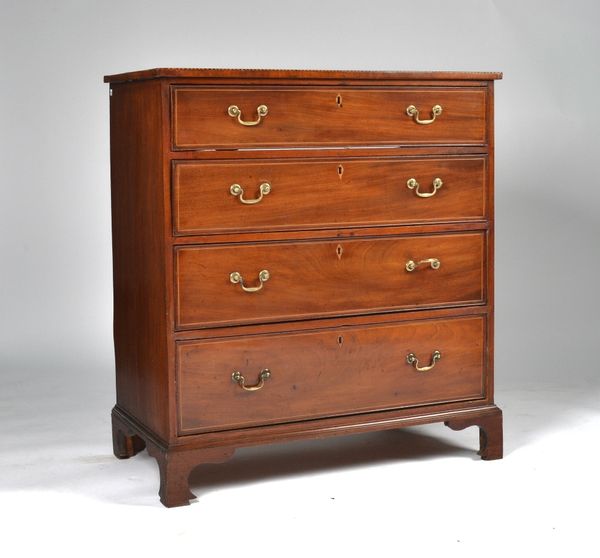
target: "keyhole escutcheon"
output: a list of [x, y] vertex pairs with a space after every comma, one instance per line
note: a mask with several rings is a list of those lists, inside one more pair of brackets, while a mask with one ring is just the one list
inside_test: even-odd
[[343, 254], [343, 248], [339, 243], [336, 248], [336, 254], [339, 260], [340, 258], [340, 261]]

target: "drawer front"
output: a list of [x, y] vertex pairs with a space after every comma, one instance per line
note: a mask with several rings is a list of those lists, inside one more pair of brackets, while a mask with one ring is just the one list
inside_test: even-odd
[[[486, 104], [486, 90], [482, 88], [445, 88], [325, 89], [295, 88], [259, 89], [227, 88], [213, 89], [187, 86], [175, 86], [172, 90], [172, 136], [174, 149], [253, 147], [271, 146], [397, 144], [483, 144], [486, 140], [485, 120]], [[416, 122], [431, 120], [435, 106], [440, 106], [442, 111], [433, 122], [426, 124]], [[259, 117], [258, 109], [261, 105], [268, 108], [267, 114]], [[413, 105], [419, 114], [409, 115], [406, 110]], [[230, 114], [230, 107], [237, 107], [240, 111]]]
[[465, 158], [446, 158], [412, 159], [344, 159], [336, 161], [224, 162], [175, 162], [173, 169], [173, 214], [175, 235], [189, 235], [205, 233], [317, 228], [334, 228], [345, 226], [397, 224], [436, 221], [440, 222], [481, 219], [486, 215], [485, 197], [486, 161], [485, 157]]
[[[184, 434], [371, 411], [454, 401], [484, 398], [485, 317], [469, 317], [339, 328], [309, 332], [265, 335], [202, 341], [184, 341], [177, 344], [177, 376], [179, 431]], [[260, 387], [260, 374], [266, 368], [271, 375], [262, 378], [262, 388], [248, 392], [231, 376], [236, 372], [243, 376], [246, 387]], [[406, 358], [412, 354], [419, 360], [410, 364]], [[426, 368], [433, 365], [429, 371], [418, 371], [415, 367]], [[439, 352], [439, 360], [432, 357], [435, 351]]]
[[[411, 308], [447, 306], [482, 302], [484, 298], [484, 233], [451, 234], [407, 237], [394, 236], [371, 239], [286, 242], [177, 248], [175, 252], [176, 272], [176, 326], [180, 329], [196, 328], [217, 325], [268, 322]], [[420, 264], [410, 271], [410, 261]], [[243, 289], [255, 289], [249, 293]]]

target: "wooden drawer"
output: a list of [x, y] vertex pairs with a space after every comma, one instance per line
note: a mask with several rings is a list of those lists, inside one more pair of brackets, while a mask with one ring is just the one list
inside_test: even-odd
[[[277, 230], [432, 222], [441, 222], [482, 219], [486, 214], [485, 194], [486, 172], [486, 157], [447, 157], [412, 159], [362, 159], [278, 161], [175, 162], [173, 166], [173, 218], [175, 235], [189, 235], [215, 232]], [[436, 190], [433, 182], [439, 178], [443, 185]], [[412, 190], [408, 184], [410, 178], [418, 182], [418, 190], [411, 182]]]
[[[485, 318], [481, 316], [338, 328], [298, 333], [266, 335], [177, 343], [177, 374], [179, 433], [184, 434], [371, 411], [479, 398], [484, 397]], [[257, 385], [260, 372], [266, 368], [271, 373], [258, 391], [246, 391], [231, 377], [235, 371], [240, 372], [249, 387]], [[406, 361], [411, 352], [418, 358], [418, 367], [431, 366], [434, 350], [442, 354], [430, 371], [420, 371]]]
[[[173, 86], [172, 91], [172, 138], [174, 150], [183, 149], [319, 145], [444, 144], [465, 145], [486, 143], [486, 89], [474, 87], [460, 88], [337, 88], [207, 88], [188, 86]], [[420, 120], [431, 120], [433, 107], [439, 105], [443, 109], [432, 124], [420, 124], [407, 114], [407, 108], [412, 105], [418, 109]], [[242, 121], [253, 122], [258, 120], [257, 108], [263, 105], [269, 109], [257, 125], [247, 126], [240, 123], [237, 116], [229, 116], [229, 106], [239, 107]]]
[[[480, 303], [484, 300], [485, 244], [483, 232], [422, 236], [392, 236], [366, 239], [280, 242], [252, 244], [180, 247], [175, 249], [176, 279], [176, 327], [180, 329], [198, 328], [224, 324], [237, 324], [280, 321], [389, 310]], [[430, 263], [424, 263], [407, 272], [407, 262], [424, 260], [435, 257], [441, 264], [435, 270]], [[240, 273], [245, 288], [261, 289], [255, 292], [244, 292], [241, 282], [232, 283], [231, 273]], [[269, 275], [263, 283], [258, 279], [261, 271], [267, 271]]]

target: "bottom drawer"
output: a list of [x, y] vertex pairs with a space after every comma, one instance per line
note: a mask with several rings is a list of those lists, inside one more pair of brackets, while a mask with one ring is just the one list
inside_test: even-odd
[[[484, 392], [485, 315], [465, 317], [342, 327], [302, 332], [177, 342], [177, 377], [179, 434], [188, 434], [403, 407], [483, 398]], [[419, 360], [409, 363], [407, 357], [412, 354]]]

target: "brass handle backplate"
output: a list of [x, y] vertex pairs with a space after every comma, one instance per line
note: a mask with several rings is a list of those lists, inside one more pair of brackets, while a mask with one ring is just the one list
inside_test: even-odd
[[432, 354], [431, 361], [431, 365], [419, 367], [419, 361], [414, 353], [409, 353], [406, 358], [406, 362], [411, 365], [419, 372], [426, 372], [434, 368], [437, 361], [441, 359], [442, 355], [439, 350], [434, 350]]
[[228, 107], [228, 114], [233, 118], [237, 118], [237, 120], [241, 125], [248, 126], [254, 126], [258, 125], [261, 121], [268, 113], [268, 107], [265, 105], [259, 105], [256, 110], [257, 114], [257, 119], [253, 121], [247, 121], [242, 119], [242, 112], [240, 108], [236, 105], [232, 105]]
[[429, 192], [419, 192], [420, 185], [415, 178], [410, 178], [407, 182], [407, 187], [412, 190], [414, 190], [417, 196], [421, 198], [428, 198], [434, 196], [437, 192], [443, 185], [443, 181], [439, 177], [434, 179], [432, 183], [433, 191]]
[[231, 376], [233, 381], [237, 383], [243, 390], [252, 392], [253, 391], [257, 391], [263, 388], [265, 381], [271, 377], [271, 373], [270, 370], [265, 368], [259, 374], [258, 383], [252, 386], [245, 386], [245, 377], [238, 371], [234, 371]]
[[419, 265], [424, 264], [429, 264], [431, 268], [435, 270], [439, 269], [441, 265], [441, 261], [436, 258], [427, 258], [429, 259], [424, 259], [416, 262], [412, 260], [407, 260], [405, 267], [408, 272], [414, 271]]
[[268, 195], [271, 191], [271, 183], [265, 182], [259, 185], [259, 197], [252, 199], [244, 199], [244, 190], [238, 183], [230, 185], [230, 192], [232, 196], [239, 197], [240, 202], [247, 205], [251, 205], [259, 203], [263, 198], [263, 196]]
[[243, 291], [250, 293], [260, 291], [263, 287], [265, 282], [269, 280], [270, 274], [268, 270], [261, 270], [258, 276], [260, 283], [260, 285], [256, 287], [249, 287], [245, 286], [243, 277], [239, 272], [235, 271], [230, 274], [230, 279], [231, 283], [235, 284], [239, 283]]
[[428, 125], [433, 123], [436, 119], [436, 117], [441, 115], [443, 110], [440, 105], [434, 105], [431, 110], [432, 118], [427, 120], [423, 120], [419, 119], [419, 110], [413, 105], [409, 105], [406, 110], [407, 115], [413, 118], [414, 122], [421, 125]]

